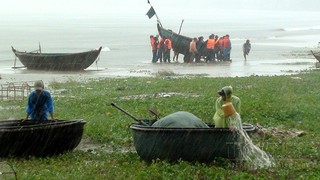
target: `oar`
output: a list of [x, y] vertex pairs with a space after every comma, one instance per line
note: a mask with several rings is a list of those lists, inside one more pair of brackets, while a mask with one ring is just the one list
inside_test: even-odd
[[158, 120], [158, 115], [159, 117], [157, 110], [153, 109], [149, 109], [149, 111], [148, 109], [149, 113], [155, 116], [155, 121]]
[[150, 126], [148, 124], [143, 121], [140, 120], [129, 113], [120, 107], [113, 103], [110, 104], [115, 107], [129, 116], [136, 121], [146, 126]]

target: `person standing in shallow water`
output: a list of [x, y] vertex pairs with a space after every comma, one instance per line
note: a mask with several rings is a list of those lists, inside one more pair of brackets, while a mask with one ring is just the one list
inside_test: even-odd
[[166, 64], [166, 62], [170, 63], [170, 55], [172, 47], [172, 42], [170, 37], [168, 38], [166, 38], [164, 42], [165, 48], [165, 52], [164, 61]]
[[157, 59], [157, 50], [158, 42], [158, 38], [153, 36], [154, 35], [150, 35], [150, 40], [152, 51], [152, 63], [156, 63]]
[[242, 48], [243, 52], [243, 54], [245, 61], [247, 60], [246, 56], [248, 55], [251, 49], [251, 47], [250, 40], [245, 40], [247, 41], [243, 44]]
[[197, 63], [200, 62], [202, 56], [204, 56], [205, 52], [205, 46], [204, 42], [205, 43], [203, 39], [203, 36], [200, 36], [200, 38], [199, 36], [196, 44], [197, 52], [195, 60]]
[[162, 36], [158, 44], [157, 60], [158, 61], [159, 60], [161, 64], [164, 57], [164, 53], [165, 51], [164, 42], [165, 40]]
[[232, 47], [230, 39], [228, 34], [224, 36], [223, 45], [223, 55], [224, 59], [222, 60], [226, 61], [230, 61], [231, 60], [230, 56]]
[[231, 128], [232, 125], [228, 118], [226, 117], [225, 116], [222, 106], [227, 103], [231, 102], [235, 110], [239, 115], [240, 117], [240, 113], [241, 103], [240, 98], [234, 95], [232, 95], [233, 91], [233, 88], [230, 86], [224, 86], [219, 92], [218, 90], [218, 94], [221, 96], [216, 100], [215, 105], [215, 107], [216, 111], [213, 118], [215, 126], [215, 128]]
[[25, 118], [22, 122], [23, 122], [29, 119], [30, 116], [31, 120], [35, 120], [39, 121], [48, 120], [48, 114], [50, 114], [52, 120], [55, 120], [53, 113], [54, 107], [54, 102], [49, 92], [45, 90], [44, 91], [44, 86], [42, 81], [40, 80], [41, 81], [36, 81], [34, 85], [35, 90], [31, 92], [28, 98], [26, 110], [27, 114]]
[[186, 63], [190, 63], [193, 62], [193, 61], [196, 56], [198, 52], [196, 47], [197, 39], [195, 36], [191, 42], [190, 41], [189, 48], [190, 58], [188, 62]]

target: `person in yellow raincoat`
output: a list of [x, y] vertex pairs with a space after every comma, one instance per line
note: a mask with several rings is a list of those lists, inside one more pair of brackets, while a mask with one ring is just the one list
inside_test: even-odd
[[[218, 93], [220, 96], [216, 101], [215, 105], [216, 111], [213, 118], [215, 126], [215, 128], [233, 128], [234, 126], [240, 129], [242, 129], [242, 125], [240, 117], [240, 113], [241, 103], [240, 98], [234, 95], [232, 95], [234, 89], [230, 86], [224, 86]], [[228, 103], [232, 103], [233, 107], [236, 112], [231, 114], [227, 116], [222, 107]]]

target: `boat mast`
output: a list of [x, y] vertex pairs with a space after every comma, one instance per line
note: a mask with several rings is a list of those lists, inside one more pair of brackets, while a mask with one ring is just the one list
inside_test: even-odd
[[39, 53], [41, 53], [41, 46], [39, 41]]
[[181, 30], [184, 20], [182, 19], [179, 30], [178, 34], [180, 34]]
[[[179, 30], [178, 34], [180, 35], [180, 34], [184, 20], [185, 19], [182, 19]], [[179, 54], [179, 53], [176, 54], [177, 60], [178, 62]]]

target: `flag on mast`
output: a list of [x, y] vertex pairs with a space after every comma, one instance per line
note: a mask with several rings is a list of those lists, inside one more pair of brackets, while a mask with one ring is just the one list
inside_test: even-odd
[[155, 14], [156, 14], [154, 9], [151, 5], [151, 7], [147, 13], [146, 14], [150, 20]]

